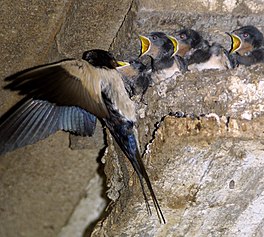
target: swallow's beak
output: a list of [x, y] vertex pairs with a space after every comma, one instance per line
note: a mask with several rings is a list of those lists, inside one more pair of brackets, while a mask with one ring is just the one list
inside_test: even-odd
[[239, 50], [240, 47], [242, 42], [240, 38], [241, 37], [239, 37], [236, 35], [235, 34], [226, 32], [231, 38], [232, 40], [232, 47], [230, 51], [230, 54], [234, 53], [238, 50]]
[[116, 67], [118, 68], [128, 66], [130, 65], [130, 63], [123, 61], [117, 61], [118, 66]]
[[141, 41], [141, 53], [140, 57], [146, 54], [150, 49], [151, 42], [147, 37], [140, 35], [139, 36], [139, 37]]
[[178, 50], [178, 42], [176, 38], [172, 36], [168, 35], [168, 38], [172, 41], [174, 48], [174, 52], [171, 57], [175, 56]]

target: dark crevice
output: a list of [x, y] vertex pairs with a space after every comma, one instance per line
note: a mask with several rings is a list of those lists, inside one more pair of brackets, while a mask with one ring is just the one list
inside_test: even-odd
[[115, 41], [118, 37], [118, 35], [120, 31], [123, 27], [123, 26], [126, 21], [127, 17], [129, 14], [134, 4], [135, 0], [132, 0], [127, 12], [124, 16], [124, 17], [121, 24], [120, 25], [114, 37], [113, 38], [113, 39], [109, 47], [109, 49], [111, 49]]
[[58, 39], [58, 37], [57, 37], [61, 32], [65, 23], [65, 19], [66, 20], [68, 15], [72, 8], [73, 3], [74, 5], [75, 0], [70, 0], [72, 1], [68, 1], [65, 5], [67, 6], [65, 7], [66, 11], [64, 12], [63, 12], [60, 18], [57, 23], [57, 27], [55, 28], [53, 33], [50, 38], [51, 42], [51, 44], [47, 52], [46, 58], [50, 58], [51, 55], [50, 55], [52, 51], [57, 51], [55, 52], [59, 55], [63, 54], [60, 50]]

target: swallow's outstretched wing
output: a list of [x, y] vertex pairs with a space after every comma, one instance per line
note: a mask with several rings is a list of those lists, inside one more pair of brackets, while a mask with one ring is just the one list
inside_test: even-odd
[[0, 155], [26, 145], [33, 144], [60, 130], [68, 131], [83, 136], [92, 136], [96, 126], [96, 117], [93, 115], [78, 107], [70, 106], [58, 106], [48, 101], [28, 99], [23, 101], [9, 111], [1, 118], [0, 127]]
[[37, 142], [37, 141], [45, 138], [59, 130], [69, 131], [79, 135], [93, 135], [96, 124], [96, 117], [102, 118], [110, 116], [103, 102], [101, 96], [101, 88], [108, 84], [109, 81], [113, 80], [109, 85], [114, 84], [114, 80], [122, 80], [119, 74], [114, 70], [100, 69], [96, 68], [83, 60], [67, 60], [61, 62], [43, 66], [18, 73], [6, 79], [11, 82], [4, 88], [12, 90], [17, 90], [21, 94], [27, 96], [22, 101], [15, 106], [2, 117], [0, 121], [0, 134], [1, 138], [0, 145], [0, 155], [20, 147]]

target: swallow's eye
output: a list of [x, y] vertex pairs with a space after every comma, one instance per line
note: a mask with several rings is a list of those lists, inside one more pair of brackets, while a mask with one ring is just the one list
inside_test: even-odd
[[245, 38], [246, 38], [250, 35], [248, 33], [244, 33], [243, 36]]
[[186, 34], [180, 34], [180, 38], [182, 39], [186, 39], [186, 37], [187, 39]]
[[156, 40], [157, 38], [156, 34], [155, 36], [154, 34], [152, 37], [153, 40]]

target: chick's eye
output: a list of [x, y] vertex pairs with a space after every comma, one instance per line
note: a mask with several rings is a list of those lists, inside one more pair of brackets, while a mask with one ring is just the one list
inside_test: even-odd
[[182, 39], [186, 39], [186, 35], [184, 34], [180, 34], [180, 38]]
[[246, 38], [250, 35], [248, 33], [244, 33], [243, 36], [245, 38]]

